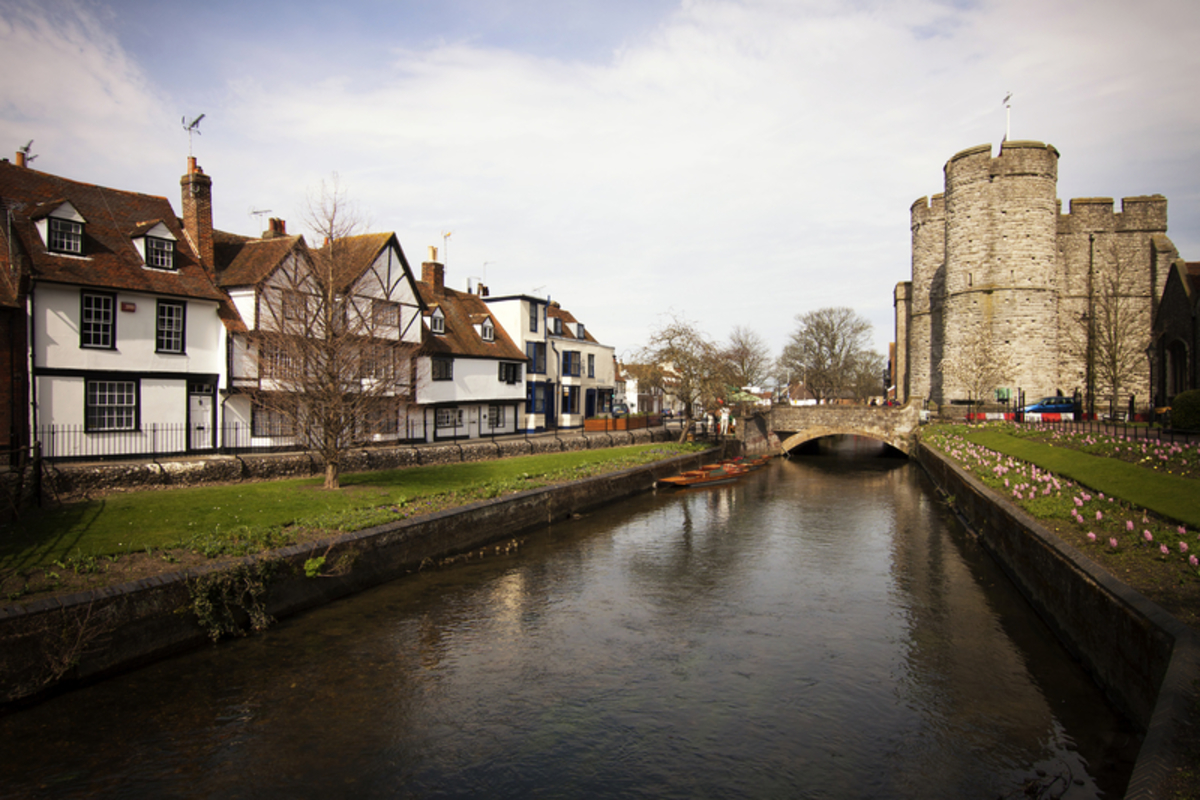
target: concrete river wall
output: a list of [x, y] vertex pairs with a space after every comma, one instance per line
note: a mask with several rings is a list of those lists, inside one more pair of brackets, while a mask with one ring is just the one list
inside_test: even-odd
[[1014, 581], [1068, 649], [1090, 670], [1115, 704], [1146, 733], [1126, 798], [1165, 797], [1164, 788], [1177, 770], [1194, 768], [1196, 755], [1190, 751], [1185, 738], [1195, 722], [1200, 682], [1200, 642], [1194, 632], [1152, 601], [1117, 580], [1076, 549], [1062, 541], [1031, 516], [934, 451], [919, 445], [913, 455], [946, 495], [959, 515]]

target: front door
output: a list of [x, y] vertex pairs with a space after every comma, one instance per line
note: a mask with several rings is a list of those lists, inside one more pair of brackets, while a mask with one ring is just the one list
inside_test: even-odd
[[214, 405], [213, 386], [209, 384], [189, 384], [188, 402], [188, 451], [213, 449], [215, 444], [213, 440], [214, 428]]

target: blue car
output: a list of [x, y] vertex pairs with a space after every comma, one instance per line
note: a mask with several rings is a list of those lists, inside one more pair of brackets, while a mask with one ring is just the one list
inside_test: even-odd
[[1021, 410], [1026, 413], [1072, 413], [1074, 410], [1074, 402], [1072, 398], [1068, 397], [1049, 396], [1043, 398], [1032, 404], [1026, 406]]

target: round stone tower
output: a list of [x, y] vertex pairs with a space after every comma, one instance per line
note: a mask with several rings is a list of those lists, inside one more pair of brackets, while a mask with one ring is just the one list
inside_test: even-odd
[[[1054, 147], [1039, 142], [1015, 141], [1004, 143], [998, 156], [992, 158], [990, 144], [958, 152], [945, 166], [945, 243], [944, 304], [942, 309], [943, 357], [969, 361], [980, 336], [990, 342], [989, 360], [999, 364], [1009, 362], [1014, 366], [999, 385], [1025, 390], [1028, 395], [1052, 394], [1057, 387], [1058, 324], [1056, 303], [1057, 229], [1058, 210], [1056, 191], [1058, 153]], [[943, 373], [941, 387], [934, 386], [933, 397], [944, 402], [968, 398], [970, 390], [960, 375]], [[939, 360], [935, 354], [930, 373], [939, 375]], [[916, 243], [914, 237], [914, 295], [916, 282]]]
[[907, 366], [909, 373], [908, 397], [921, 400], [935, 396], [935, 388], [940, 389], [940, 376], [936, 372], [942, 349], [942, 308], [944, 299], [945, 255], [945, 210], [943, 194], [937, 194], [930, 198], [921, 198], [910, 207], [910, 221], [912, 236], [912, 259], [911, 316], [908, 332]]

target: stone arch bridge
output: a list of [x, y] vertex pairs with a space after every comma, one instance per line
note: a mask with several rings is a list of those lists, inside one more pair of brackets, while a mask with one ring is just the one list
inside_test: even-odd
[[773, 406], [769, 413], [756, 419], [757, 424], [744, 425], [741, 432], [747, 452], [790, 451], [811, 440], [834, 435], [858, 435], [881, 441], [908, 455], [912, 452], [915, 442], [915, 434], [920, 422], [920, 411], [917, 404], [910, 403], [903, 406], [886, 407], [825, 405], [803, 406]]

